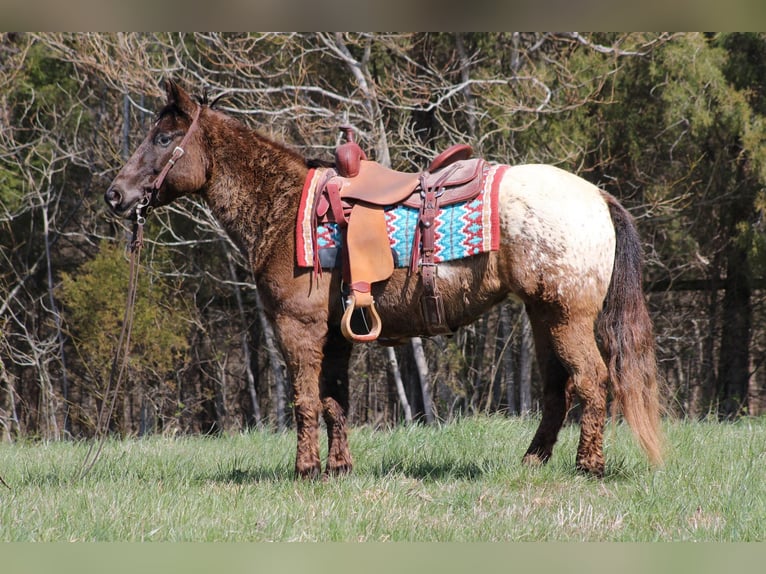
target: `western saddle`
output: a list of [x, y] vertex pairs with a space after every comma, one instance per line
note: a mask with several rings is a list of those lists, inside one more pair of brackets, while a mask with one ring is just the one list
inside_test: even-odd
[[[393, 274], [394, 266], [384, 211], [387, 207], [401, 205], [419, 209], [418, 225], [414, 235], [410, 268], [411, 274], [421, 269], [422, 292], [421, 307], [428, 335], [452, 332], [446, 323], [443, 302], [436, 283], [435, 243], [434, 221], [441, 207], [475, 198], [480, 193], [486, 161], [480, 158], [470, 159], [472, 148], [465, 144], [454, 145], [435, 157], [426, 170], [420, 173], [409, 173], [396, 171], [368, 159], [361, 147], [355, 143], [351, 126], [342, 126], [346, 141], [337, 147], [335, 154], [335, 169], [330, 169], [315, 195], [312, 230], [314, 234], [314, 273], [321, 273], [316, 238], [316, 226], [321, 223], [336, 222], [343, 237], [341, 252], [344, 285], [348, 290], [341, 327], [344, 336], [351, 341], [366, 342], [377, 340], [383, 326], [371, 293], [371, 284], [388, 279]], [[358, 334], [352, 327], [352, 313], [359, 308], [368, 332]]]

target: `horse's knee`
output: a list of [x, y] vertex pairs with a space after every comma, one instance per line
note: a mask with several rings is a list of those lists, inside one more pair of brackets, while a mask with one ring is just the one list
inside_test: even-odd
[[582, 407], [582, 416], [586, 418], [590, 416], [605, 417], [606, 413], [606, 402], [607, 394], [606, 389], [592, 381], [574, 389]]
[[332, 397], [326, 397], [322, 399], [323, 416], [328, 426], [341, 426], [345, 428], [346, 420], [346, 414], [344, 409], [336, 399]]
[[605, 411], [606, 405], [608, 374], [606, 366], [599, 355], [595, 355], [588, 358], [584, 358], [571, 368], [571, 375], [567, 383], [566, 393], [571, 396], [576, 395], [582, 403], [584, 409], [590, 409], [595, 412]]

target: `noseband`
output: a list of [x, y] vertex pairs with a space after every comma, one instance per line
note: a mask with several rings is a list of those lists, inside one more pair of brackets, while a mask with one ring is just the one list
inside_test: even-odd
[[175, 164], [185, 153], [185, 147], [197, 126], [202, 106], [198, 105], [192, 115], [192, 121], [178, 146], [175, 147], [170, 157], [152, 184], [150, 190], [139, 203], [136, 210], [137, 221], [142, 225], [145, 221], [144, 215], [148, 213], [157, 193], [163, 184], [166, 177], [170, 170]]

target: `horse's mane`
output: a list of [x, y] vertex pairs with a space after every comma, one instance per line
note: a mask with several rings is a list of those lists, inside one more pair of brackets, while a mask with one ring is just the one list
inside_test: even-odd
[[[208, 88], [203, 88], [201, 94], [193, 96], [197, 103], [210, 109], [215, 109], [215, 107], [221, 100], [230, 95], [231, 92], [223, 91], [217, 95], [211, 100]], [[305, 167], [312, 168], [336, 168], [335, 161], [316, 158], [310, 158], [304, 157]], [[158, 121], [168, 113], [179, 113], [180, 111], [176, 104], [170, 103], [164, 106], [156, 115], [155, 121]], [[273, 141], [271, 143], [290, 151], [288, 147]]]
[[333, 161], [316, 158], [305, 158], [306, 166], [309, 168], [335, 168], [337, 164]]
[[[209, 92], [207, 88], [203, 88], [202, 95], [200, 96], [196, 96], [197, 101], [202, 105], [204, 105], [212, 109], [215, 109], [216, 104], [224, 98], [231, 94], [230, 92], [224, 91], [220, 93], [211, 100]], [[305, 163], [308, 168], [335, 168], [336, 165], [334, 161], [315, 158], [304, 158]]]
[[223, 91], [216, 96], [210, 101], [210, 94], [208, 88], [203, 88], [201, 96], [195, 96], [195, 98], [199, 104], [206, 106], [214, 110], [218, 102], [228, 96], [231, 93], [227, 91]]

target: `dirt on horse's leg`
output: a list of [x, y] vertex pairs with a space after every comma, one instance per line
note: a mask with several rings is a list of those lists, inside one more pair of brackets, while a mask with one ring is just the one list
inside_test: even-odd
[[302, 478], [315, 478], [320, 475], [321, 469], [319, 451], [318, 423], [319, 405], [318, 396], [312, 397], [305, 392], [300, 392], [298, 383], [296, 385], [294, 394], [297, 438], [297, 448], [295, 466], [295, 476]]
[[606, 375], [589, 377], [583, 377], [578, 380], [573, 379], [573, 385], [581, 400], [583, 407], [581, 422], [581, 431], [576, 460], [576, 469], [597, 477], [604, 477], [605, 461], [603, 450], [603, 437], [606, 415]]
[[604, 475], [605, 464], [603, 450], [603, 435], [606, 417], [606, 402], [608, 373], [594, 338], [591, 321], [578, 325], [568, 324], [555, 338], [556, 353], [570, 371], [572, 388], [579, 398], [582, 405], [581, 431], [576, 460], [577, 469], [599, 478]]
[[322, 375], [320, 385], [320, 394], [322, 402], [323, 414], [327, 429], [328, 437], [328, 455], [326, 469], [326, 475], [337, 475], [349, 473], [353, 467], [353, 463], [348, 444], [346, 421], [349, 405], [349, 390], [348, 369], [352, 346], [350, 342], [345, 339], [339, 329], [330, 329], [324, 348], [324, 356], [322, 364]]
[[277, 325], [288, 368], [292, 377], [297, 437], [297, 449], [295, 465], [295, 473], [298, 478], [315, 478], [322, 472], [319, 454], [319, 415], [321, 408], [319, 393], [319, 378], [322, 354], [321, 345], [326, 327], [319, 324], [308, 325], [291, 317], [283, 316], [277, 318]]
[[568, 406], [565, 393], [566, 383], [569, 376], [567, 371], [555, 355], [547, 338], [541, 335], [535, 338], [538, 363], [544, 385], [543, 392], [542, 419], [532, 441], [523, 458], [523, 463], [533, 466], [546, 463], [550, 458], [560, 430], [564, 422]]

